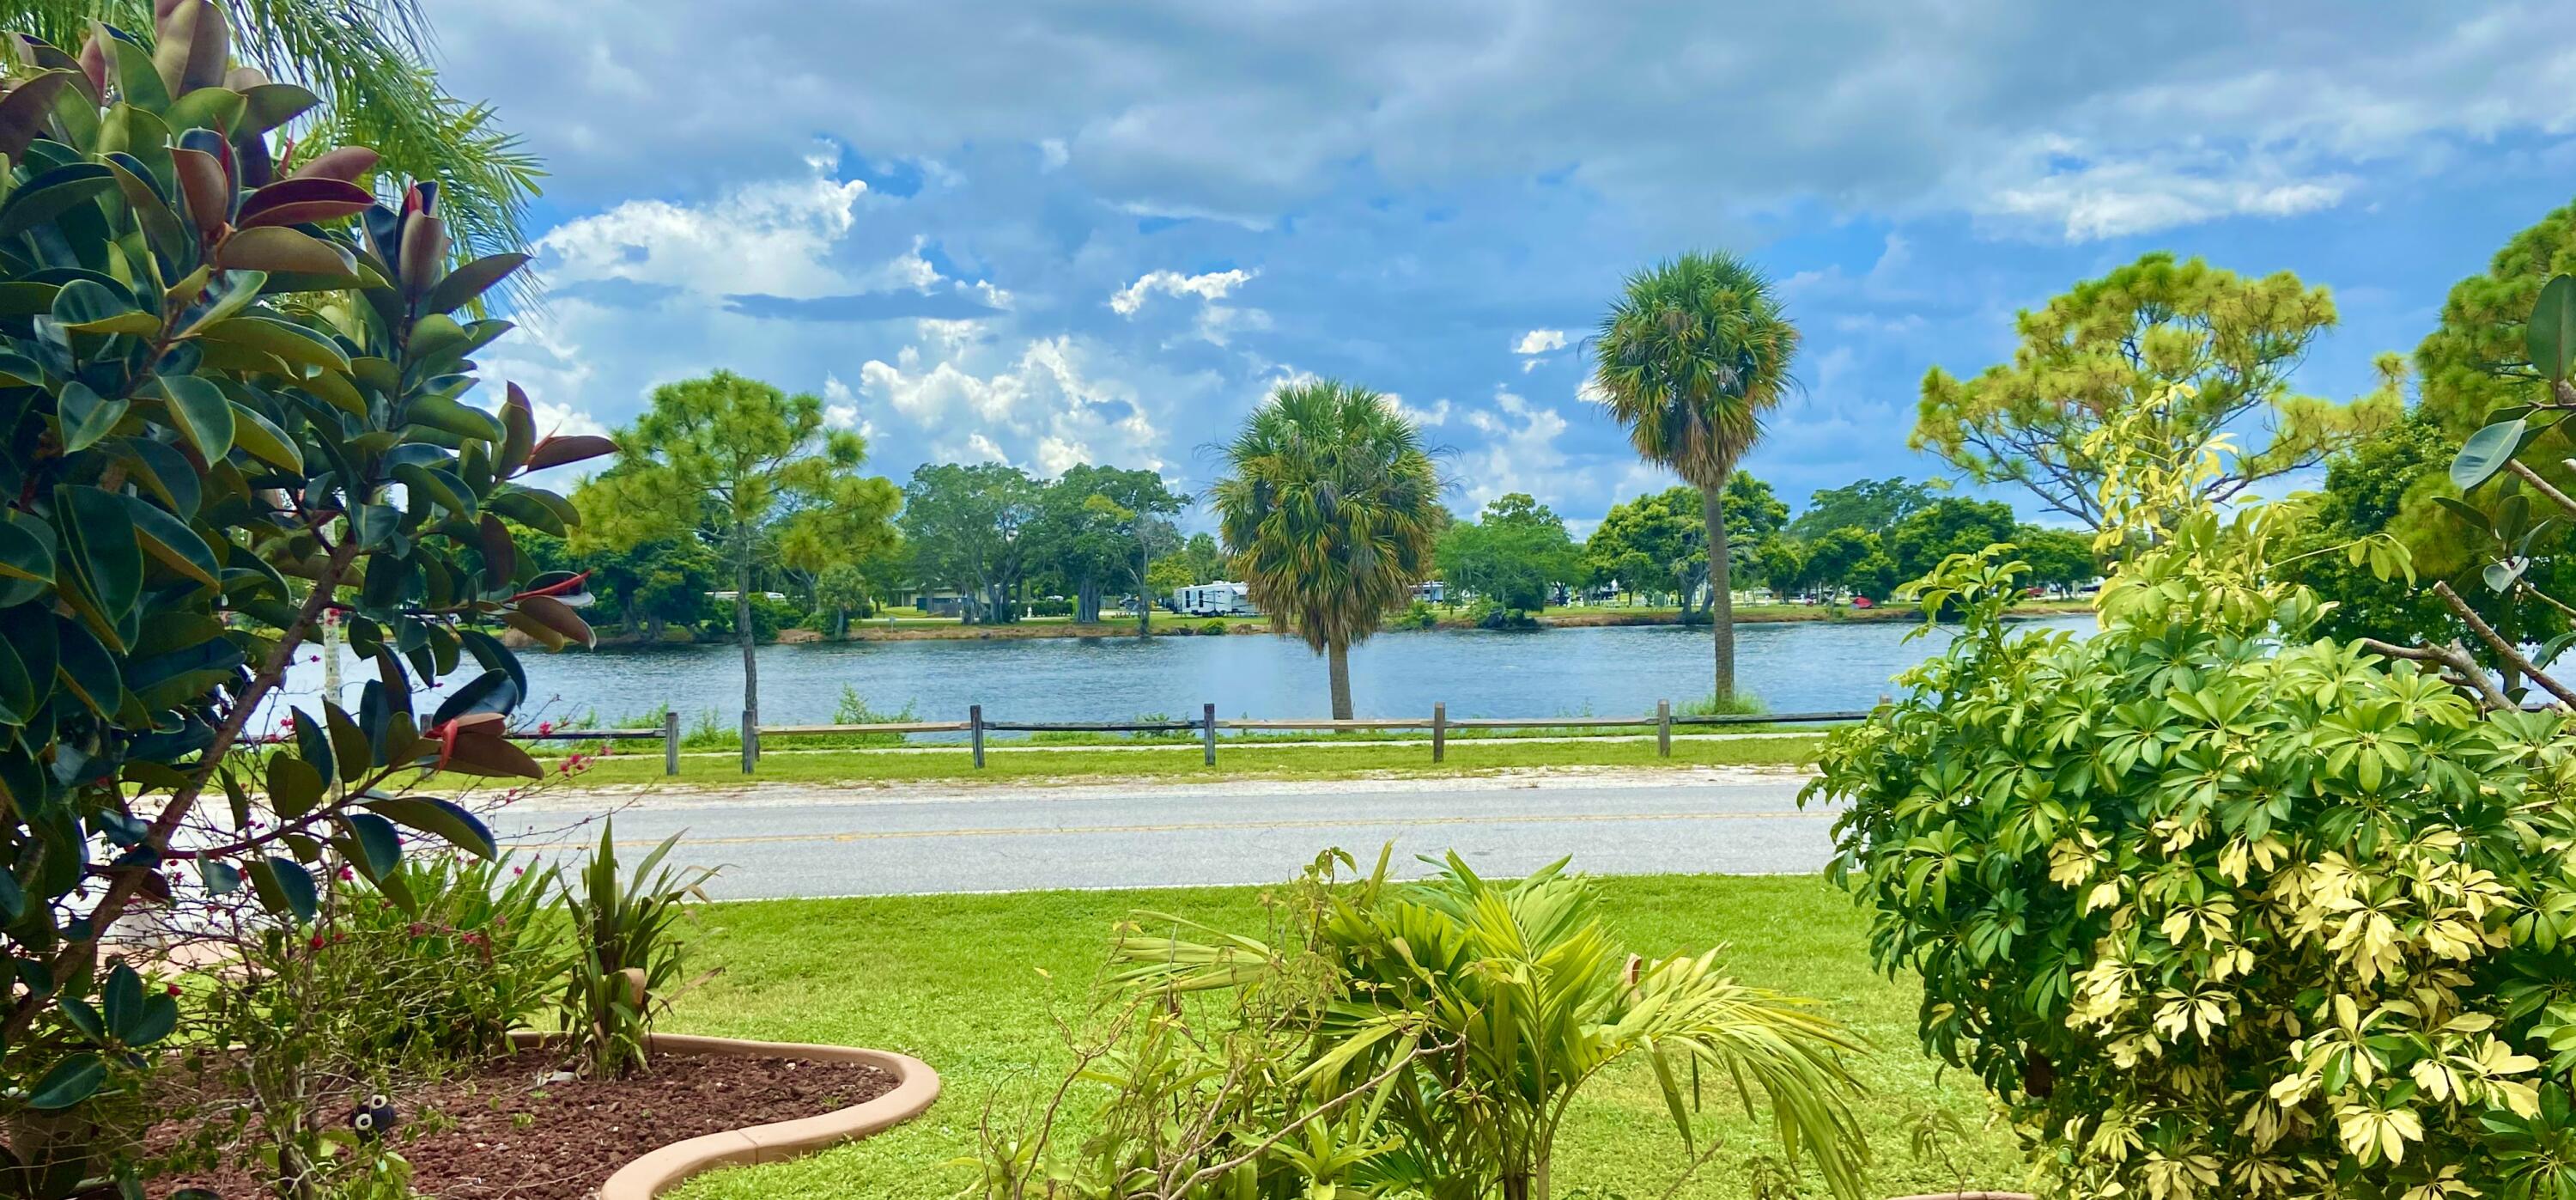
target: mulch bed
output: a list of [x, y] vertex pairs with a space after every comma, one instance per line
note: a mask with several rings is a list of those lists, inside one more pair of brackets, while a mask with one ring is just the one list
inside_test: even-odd
[[[460, 1076], [424, 1085], [392, 1097], [402, 1119], [390, 1141], [413, 1168], [412, 1189], [435, 1200], [583, 1200], [618, 1168], [654, 1149], [690, 1138], [756, 1125], [814, 1116], [869, 1100], [892, 1090], [899, 1082], [887, 1072], [863, 1064], [768, 1057], [656, 1055], [649, 1073], [618, 1081], [537, 1083], [561, 1063], [551, 1052], [526, 1051]], [[248, 1174], [229, 1169], [216, 1175], [156, 1180], [150, 1190], [158, 1197], [191, 1185], [210, 1188], [228, 1200], [268, 1195]]]

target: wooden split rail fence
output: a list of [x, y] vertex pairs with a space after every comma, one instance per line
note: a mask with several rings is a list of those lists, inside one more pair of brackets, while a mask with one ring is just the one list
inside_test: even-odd
[[[749, 774], [757, 763], [763, 736], [966, 734], [977, 769], [985, 766], [988, 733], [1048, 733], [1057, 732], [1198, 734], [1206, 765], [1216, 764], [1220, 730], [1255, 732], [1386, 732], [1428, 730], [1432, 762], [1444, 762], [1449, 732], [1455, 730], [1561, 728], [1654, 728], [1660, 757], [1670, 757], [1674, 727], [1845, 723], [1866, 719], [1869, 713], [1856, 711], [1775, 714], [1675, 715], [1669, 701], [1659, 701], [1654, 714], [1628, 717], [1449, 718], [1444, 703], [1435, 704], [1428, 718], [1316, 719], [1219, 719], [1213, 703], [1203, 705], [1199, 720], [1016, 722], [987, 719], [982, 706], [973, 704], [965, 721], [755, 726], [746, 720], [742, 729], [742, 770]], [[569, 742], [660, 740], [663, 744], [666, 774], [677, 775], [682, 737], [677, 712], [665, 712], [661, 728], [519, 731], [510, 735], [519, 740]]]

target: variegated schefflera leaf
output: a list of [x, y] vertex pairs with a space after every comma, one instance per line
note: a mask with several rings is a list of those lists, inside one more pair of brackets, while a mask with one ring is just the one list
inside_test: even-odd
[[[500, 635], [513, 628], [549, 647], [590, 643], [576, 576], [540, 573], [512, 542], [522, 527], [563, 534], [575, 510], [529, 474], [612, 452], [604, 438], [543, 436], [516, 386], [496, 406], [478, 402], [476, 355], [512, 327], [482, 314], [481, 297], [525, 264], [518, 253], [455, 262], [430, 181], [400, 187], [374, 178], [375, 153], [356, 146], [282, 154], [283, 136], [317, 99], [232, 61], [225, 9], [207, 0], [163, 0], [152, 37], [101, 25], [77, 52], [14, 36], [0, 115], [0, 705], [0, 940], [10, 973], [0, 1080], [45, 1109], [79, 1104], [170, 1031], [162, 997], [137, 998], [130, 969], [99, 970], [95, 944], [136, 904], [171, 902], [174, 878], [195, 877], [180, 899], [250, 890], [286, 922], [310, 917], [325, 873], [348, 867], [401, 899], [395, 868], [409, 833], [491, 855], [493, 835], [467, 808], [427, 790], [438, 773], [536, 777], [537, 765], [500, 734], [527, 682]], [[283, 672], [328, 616], [374, 669], [352, 709], [326, 697], [277, 723]]]

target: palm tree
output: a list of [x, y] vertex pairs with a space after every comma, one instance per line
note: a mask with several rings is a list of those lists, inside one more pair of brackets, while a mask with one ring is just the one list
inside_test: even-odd
[[[458, 253], [465, 258], [521, 249], [518, 226], [544, 172], [515, 136], [498, 129], [490, 107], [458, 101], [439, 88], [432, 66], [433, 39], [416, 0], [238, 0], [222, 6], [229, 18], [232, 51], [238, 62], [310, 90], [324, 101], [320, 109], [287, 129], [307, 147], [365, 146], [382, 155], [380, 178], [440, 182], [439, 209]], [[0, 30], [30, 34], [76, 55], [91, 37], [93, 19], [139, 35], [155, 29], [155, 7], [169, 7], [165, 0], [0, 0]], [[505, 287], [520, 289], [529, 275], [522, 270]]]
[[1745, 260], [1721, 252], [1687, 254], [1630, 277], [1623, 296], [1604, 319], [1596, 343], [1596, 388], [1643, 458], [1670, 468], [1701, 491], [1709, 561], [1716, 697], [1721, 703], [1735, 693], [1730, 550], [1726, 537], [1721, 495], [1741, 456], [1760, 438], [1762, 417], [1792, 384], [1788, 369], [1800, 341], [1764, 274]]
[[1352, 718], [1347, 649], [1377, 631], [1386, 614], [1410, 602], [1412, 585], [1429, 573], [1440, 508], [1440, 483], [1416, 429], [1379, 392], [1330, 380], [1281, 385], [1247, 420], [1239, 435], [1223, 450], [1230, 472], [1213, 490], [1223, 541], [1255, 604], [1284, 630], [1292, 630], [1328, 659], [1333, 718]]

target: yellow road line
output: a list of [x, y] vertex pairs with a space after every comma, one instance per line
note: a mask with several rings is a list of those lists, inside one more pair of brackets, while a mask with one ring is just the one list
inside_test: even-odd
[[[1760, 811], [1754, 812], [1491, 815], [1370, 819], [1321, 819], [1245, 822], [1217, 822], [1051, 827], [1010, 827], [759, 835], [701, 838], [682, 837], [681, 844], [692, 846], [746, 845], [803, 842], [849, 842], [957, 837], [1042, 836], [1213, 831], [1297, 830], [1349, 827], [1432, 827], [1445, 825], [1733, 820], [1797, 818], [1824, 820], [1836, 815], [1830, 812]], [[596, 848], [591, 842], [559, 842], [555, 843], [511, 843], [512, 848], [539, 851], [575, 851]], [[659, 844], [658, 839], [617, 843], [620, 849], [648, 849]]]

